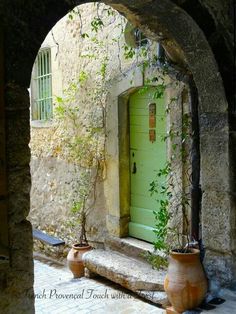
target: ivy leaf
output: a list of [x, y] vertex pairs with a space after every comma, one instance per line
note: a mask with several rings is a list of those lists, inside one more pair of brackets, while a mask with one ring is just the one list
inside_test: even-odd
[[82, 33], [81, 36], [83, 38], [87, 38], [85, 37], [89, 38], [89, 35], [86, 33]]

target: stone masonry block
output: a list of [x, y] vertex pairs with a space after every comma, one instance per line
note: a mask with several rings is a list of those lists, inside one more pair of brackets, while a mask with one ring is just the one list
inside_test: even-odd
[[219, 285], [230, 287], [235, 279], [236, 279], [236, 274], [233, 270], [233, 256], [229, 254], [230, 255], [224, 255], [208, 250], [206, 250], [206, 252], [204, 260], [204, 267], [207, 274], [207, 277], [212, 281], [213, 281]]
[[29, 113], [27, 112], [15, 113], [12, 117], [12, 114], [7, 116], [7, 155], [7, 162], [9, 168], [18, 167], [28, 165], [30, 161], [30, 151], [28, 145], [30, 140]]
[[1, 301], [1, 309], [4, 309], [4, 313], [15, 313], [16, 309], [18, 313], [34, 313], [33, 303], [33, 262], [32, 249], [33, 245], [32, 236], [32, 228], [30, 222], [25, 220], [18, 224], [11, 225], [9, 232], [10, 242], [11, 260], [10, 258], [11, 266], [7, 275], [7, 281], [5, 289], [2, 291], [3, 295], [3, 304]]
[[[33, 258], [32, 254], [33, 242], [32, 231], [32, 227], [30, 222], [26, 220], [25, 220], [20, 223], [12, 225], [10, 225], [9, 237], [10, 237], [11, 262], [12, 269], [15, 269], [27, 272], [28, 273], [33, 273], [33, 262], [32, 258]], [[20, 234], [21, 236], [18, 235]]]
[[30, 175], [30, 171], [29, 166], [24, 169], [17, 171], [9, 172], [8, 176], [9, 184], [8, 182], [9, 194], [9, 221], [11, 224], [20, 222], [25, 219], [29, 212], [30, 208], [30, 181], [31, 183]]
[[122, 218], [109, 215], [107, 215], [107, 217], [106, 222], [109, 235], [117, 237], [124, 237], [128, 235], [128, 224], [130, 220], [130, 217], [124, 217]]
[[204, 113], [200, 114], [199, 119], [199, 123], [201, 134], [208, 132], [211, 133], [217, 132], [228, 131], [228, 113], [220, 113], [216, 112], [218, 113]]
[[6, 88], [6, 95], [7, 111], [24, 110], [24, 109], [28, 111], [29, 106], [30, 108], [29, 94], [27, 88], [24, 88], [12, 82], [9, 82]]
[[218, 132], [217, 134], [213, 135], [209, 133], [204, 134], [200, 139], [201, 166], [201, 182], [202, 190], [211, 190], [228, 191], [230, 190], [229, 167], [228, 137], [228, 134], [225, 132]]
[[206, 248], [209, 249], [215, 250], [219, 252], [231, 252], [231, 236], [232, 232], [231, 223], [231, 214], [232, 216], [231, 207], [231, 203], [230, 194], [219, 191], [204, 191], [202, 199], [202, 229], [203, 241]]

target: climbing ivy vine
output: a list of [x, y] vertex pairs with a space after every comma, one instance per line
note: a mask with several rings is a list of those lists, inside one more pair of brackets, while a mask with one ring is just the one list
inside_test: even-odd
[[[98, 181], [105, 179], [106, 167], [106, 155], [105, 150], [107, 133], [106, 126], [106, 118], [107, 112], [106, 99], [111, 83], [108, 69], [111, 65], [108, 47], [109, 43], [115, 44], [117, 49], [118, 71], [121, 76], [127, 76], [127, 72], [134, 72], [139, 66], [145, 78], [145, 71], [150, 68], [154, 74], [144, 79], [144, 85], [140, 90], [141, 94], [151, 86], [155, 86], [154, 99], [162, 98], [168, 88], [173, 87], [172, 83], [166, 83], [166, 76], [173, 70], [164, 59], [161, 64], [154, 48], [155, 44], [146, 38], [145, 45], [137, 45], [137, 47], [130, 47], [124, 40], [126, 20], [120, 16], [118, 22], [118, 13], [100, 3], [95, 3], [96, 13], [91, 22], [89, 31], [85, 31], [82, 13], [78, 7], [71, 11], [68, 16], [69, 20], [79, 24], [79, 32], [75, 35], [80, 37], [81, 46], [84, 41], [90, 41], [90, 49], [79, 56], [88, 62], [97, 58], [96, 52], [100, 49], [103, 55], [98, 72], [99, 81], [92, 85], [93, 77], [84, 69], [79, 73], [78, 77], [72, 81], [64, 92], [64, 97], [56, 97], [55, 115], [60, 126], [64, 131], [62, 139], [67, 159], [79, 165], [81, 173], [78, 183], [78, 194], [72, 206], [73, 214], [86, 212], [85, 216], [80, 217], [80, 224], [84, 219], [96, 200], [96, 186]], [[187, 209], [189, 205], [189, 195], [179, 187], [181, 183], [175, 178], [176, 160], [180, 160], [187, 165], [189, 156], [187, 143], [191, 136], [189, 115], [185, 112], [182, 117], [182, 132], [175, 131], [175, 125], [171, 126], [167, 135], [162, 139], [166, 142], [170, 141], [172, 153], [170, 159], [163, 168], [158, 171], [156, 176], [150, 184], [150, 195], [156, 195], [159, 210], [153, 210], [156, 223], [155, 231], [156, 239], [154, 246], [156, 250], [169, 251], [170, 236], [176, 235], [179, 243], [182, 235], [176, 227], [170, 226], [170, 222], [174, 212], [181, 210], [186, 226], [187, 222]], [[118, 36], [101, 36], [105, 27], [114, 24], [114, 28], [120, 30]], [[94, 103], [94, 109], [85, 117], [81, 110], [88, 103]], [[179, 100], [172, 97], [165, 112], [169, 114], [172, 103]], [[100, 111], [100, 116], [99, 122], [93, 111]], [[187, 166], [185, 176], [189, 182], [189, 167]], [[87, 96], [83, 98], [78, 97], [81, 91]], [[181, 145], [176, 144], [176, 139], [181, 137]], [[178, 182], [178, 190], [176, 193], [174, 185]], [[159, 184], [159, 178], [163, 178], [163, 184]], [[172, 206], [172, 212], [168, 209]], [[131, 78], [130, 84], [134, 83]]]

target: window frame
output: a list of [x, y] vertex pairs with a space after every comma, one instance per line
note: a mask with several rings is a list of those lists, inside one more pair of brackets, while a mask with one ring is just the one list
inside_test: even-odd
[[31, 106], [31, 121], [37, 121], [44, 122], [52, 120], [53, 116], [53, 107], [52, 84], [52, 72], [51, 51], [51, 47], [45, 47], [40, 49], [35, 60], [32, 73], [30, 90]]

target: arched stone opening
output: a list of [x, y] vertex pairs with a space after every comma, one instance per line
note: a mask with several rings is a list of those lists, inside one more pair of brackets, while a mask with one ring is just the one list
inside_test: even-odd
[[[232, 187], [233, 179], [230, 175], [230, 148], [229, 143], [228, 106], [220, 73], [212, 51], [203, 31], [189, 14], [178, 5], [186, 1], [128, 1], [124, 0], [118, 1], [108, 0], [104, 2], [123, 14], [134, 24], [138, 26], [148, 37], [162, 42], [174, 63], [187, 73], [191, 72], [198, 91], [201, 152], [201, 186], [203, 191], [202, 204], [203, 239], [206, 249], [206, 264], [209, 275], [213, 276], [220, 268], [221, 272], [220, 280], [222, 284], [229, 284], [233, 279], [233, 274], [235, 266], [235, 213]], [[3, 202], [8, 202], [10, 268], [6, 267], [1, 276], [1, 284], [4, 288], [5, 306], [12, 309], [18, 306], [25, 313], [34, 311], [32, 298], [27, 299], [28, 293], [32, 292], [32, 244], [31, 227], [26, 219], [29, 209], [29, 192], [30, 184], [29, 161], [29, 102], [27, 89], [30, 79], [30, 75], [34, 59], [43, 39], [55, 23], [71, 9], [75, 6], [88, 1], [50, 1], [50, 3], [33, 1], [28, 7], [22, 7], [21, 1], [13, 1], [4, 7], [5, 11], [5, 40], [4, 44], [5, 60], [6, 144], [8, 161], [6, 167], [7, 172], [8, 194], [3, 196]], [[226, 28], [230, 32], [231, 28], [230, 17], [222, 11], [229, 24]], [[213, 9], [209, 9], [210, 14], [219, 22]]]

